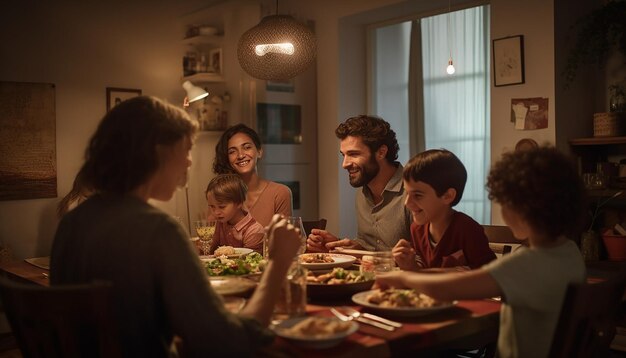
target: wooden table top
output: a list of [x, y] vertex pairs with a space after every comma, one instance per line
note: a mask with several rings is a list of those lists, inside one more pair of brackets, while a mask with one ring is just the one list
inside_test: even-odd
[[[361, 324], [359, 330], [350, 336], [338, 346], [328, 349], [316, 350], [301, 348], [277, 336], [273, 345], [261, 351], [260, 355], [274, 356], [335, 357], [384, 357], [429, 351], [439, 348], [476, 348], [496, 340], [498, 335], [500, 302], [488, 300], [476, 300], [474, 301], [459, 301], [456, 306], [446, 310], [418, 317], [388, 317], [403, 323], [403, 327], [393, 332], [389, 332], [373, 327]], [[49, 287], [48, 271], [24, 261], [9, 262], [0, 263], [0, 273], [12, 279]], [[368, 311], [362, 307], [354, 304], [348, 296], [341, 301], [333, 302], [312, 302], [307, 305], [307, 315], [333, 316], [328, 309], [334, 306], [349, 306], [359, 310]]]

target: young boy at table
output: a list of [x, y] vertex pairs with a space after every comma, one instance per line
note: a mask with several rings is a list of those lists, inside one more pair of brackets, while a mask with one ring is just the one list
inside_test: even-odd
[[452, 209], [461, 200], [467, 177], [466, 169], [460, 160], [450, 151], [443, 149], [423, 151], [410, 159], [403, 171], [404, 187], [406, 191], [405, 206], [410, 210], [413, 220], [410, 230], [411, 234], [411, 243], [402, 238], [392, 250], [395, 261], [402, 270], [415, 271], [428, 268], [477, 268], [495, 259], [495, 255], [489, 247], [488, 240], [481, 225], [465, 214]]
[[248, 248], [261, 253], [263, 245], [264, 228], [248, 212], [244, 210], [243, 204], [246, 199], [247, 188], [240, 176], [233, 174], [223, 174], [215, 177], [209, 182], [206, 191], [206, 198], [213, 217], [217, 222], [213, 240], [209, 252], [212, 253], [220, 246], [230, 246], [240, 248]]
[[476, 270], [460, 273], [445, 273], [437, 275], [398, 271], [378, 276], [376, 286], [382, 289], [390, 287], [414, 289], [439, 300], [474, 299], [502, 296], [503, 302], [501, 309], [498, 351], [500, 357], [544, 357], [548, 355], [568, 283], [582, 283], [585, 279], [585, 266], [577, 245], [567, 238], [579, 233], [578, 226], [582, 217], [584, 197], [583, 185], [572, 162], [553, 147], [543, 147], [532, 150], [507, 153], [491, 170], [487, 182], [490, 199], [500, 204], [503, 219], [518, 239], [528, 239], [529, 248], [524, 247]]

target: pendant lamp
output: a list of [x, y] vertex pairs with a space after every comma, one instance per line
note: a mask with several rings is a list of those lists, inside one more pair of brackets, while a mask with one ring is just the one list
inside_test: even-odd
[[451, 50], [452, 45], [451, 44], [452, 32], [450, 24], [451, 9], [450, 0], [448, 0], [447, 26], [448, 47], [449, 51], [449, 57], [448, 64], [446, 68], [446, 72], [449, 76], [455, 73], [455, 68], [453, 62]]
[[297, 21], [293, 17], [285, 15], [271, 15], [263, 18], [261, 22], [244, 33], [238, 42], [238, 59], [241, 66], [249, 75], [257, 79], [266, 80], [286, 80], [292, 78], [306, 70], [314, 62], [316, 55], [316, 38], [312, 31], [305, 25]]

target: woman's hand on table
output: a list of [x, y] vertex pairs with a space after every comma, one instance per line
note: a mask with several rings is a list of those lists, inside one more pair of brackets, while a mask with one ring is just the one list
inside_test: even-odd
[[395, 261], [398, 265], [400, 269], [407, 271], [417, 271], [419, 268], [416, 261], [416, 254], [414, 249], [408, 241], [404, 239], [400, 239], [396, 245], [392, 249], [392, 254]]

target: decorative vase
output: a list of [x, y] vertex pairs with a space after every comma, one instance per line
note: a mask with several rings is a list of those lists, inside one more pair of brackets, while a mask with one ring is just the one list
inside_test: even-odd
[[585, 261], [597, 261], [599, 258], [599, 241], [598, 234], [593, 231], [586, 231], [581, 234], [581, 253]]
[[614, 235], [610, 233], [603, 234], [602, 238], [607, 251], [608, 259], [611, 261], [626, 261], [626, 236], [622, 235]]

